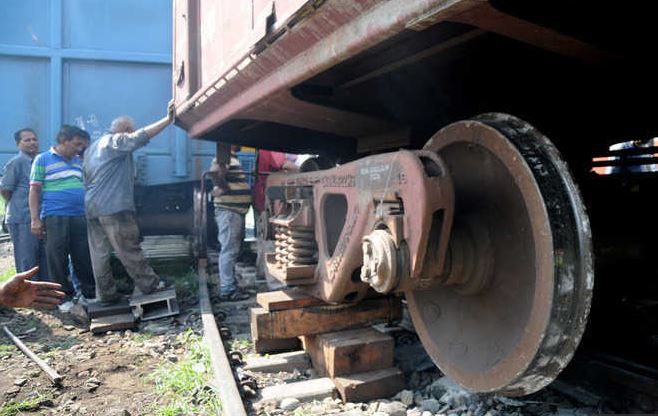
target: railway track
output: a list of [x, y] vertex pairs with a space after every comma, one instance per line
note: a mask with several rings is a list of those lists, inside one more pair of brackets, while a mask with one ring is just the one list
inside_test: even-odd
[[8, 234], [0, 234], [0, 244], [10, 242], [11, 240], [11, 236]]
[[[395, 333], [395, 359], [399, 367], [404, 369], [405, 381], [400, 393], [367, 401], [348, 402], [338, 398], [337, 390], [313, 369], [313, 361], [306, 352], [300, 350], [257, 358], [252, 341], [250, 348], [243, 348], [249, 335], [245, 333], [249, 308], [256, 305], [253, 300], [238, 303], [215, 306], [216, 314], [208, 313], [203, 299], [201, 303], [204, 316], [204, 329], [220, 328], [217, 335], [204, 336], [213, 352], [213, 365], [223, 403], [231, 403], [231, 414], [294, 414], [294, 408], [299, 406], [306, 415], [346, 412], [350, 415], [371, 415], [376, 409], [394, 415], [396, 408], [420, 415], [426, 410], [434, 414], [504, 414], [512, 413], [541, 415], [634, 412], [654, 412], [658, 407], [658, 371], [637, 365], [617, 357], [579, 353], [565, 374], [547, 388], [529, 396], [510, 398], [467, 392], [448, 380], [431, 364], [415, 334], [398, 327], [388, 328], [389, 332]], [[200, 266], [200, 294], [207, 278], [207, 272]], [[210, 316], [219, 318], [212, 324], [209, 320]]]

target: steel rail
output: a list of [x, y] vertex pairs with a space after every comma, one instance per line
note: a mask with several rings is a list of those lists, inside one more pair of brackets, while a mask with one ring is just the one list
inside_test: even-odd
[[245, 416], [247, 415], [227, 356], [223, 344], [222, 339], [217, 326], [210, 302], [209, 297], [207, 284], [208, 280], [206, 268], [207, 266], [207, 259], [201, 257], [198, 262], [199, 290], [199, 302], [203, 325], [203, 338], [204, 342], [209, 349], [214, 376], [214, 384], [219, 393], [222, 407], [222, 414], [229, 416]]

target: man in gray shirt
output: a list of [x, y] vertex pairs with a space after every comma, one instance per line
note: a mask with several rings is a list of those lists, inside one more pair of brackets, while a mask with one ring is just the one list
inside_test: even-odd
[[44, 249], [43, 242], [31, 232], [31, 220], [28, 201], [30, 174], [32, 163], [39, 150], [39, 144], [35, 131], [30, 128], [24, 128], [17, 131], [14, 136], [19, 152], [5, 164], [4, 173], [0, 182], [0, 192], [7, 203], [5, 220], [8, 226], [14, 248], [14, 256], [16, 271], [20, 273], [30, 270], [36, 266], [41, 266], [38, 275], [38, 280], [48, 280], [48, 271]]
[[112, 248], [135, 284], [134, 296], [153, 292], [158, 287], [159, 279], [143, 255], [139, 242], [139, 231], [135, 217], [134, 192], [134, 166], [132, 153], [147, 144], [149, 140], [168, 126], [172, 119], [171, 113], [167, 117], [136, 131], [132, 119], [125, 116], [119, 117], [112, 122], [110, 132], [88, 146], [84, 154], [83, 173], [86, 191], [85, 198], [85, 206], [88, 228], [88, 238], [93, 270], [96, 281], [96, 294], [99, 302], [106, 305], [117, 302], [119, 298], [110, 265], [110, 255]]

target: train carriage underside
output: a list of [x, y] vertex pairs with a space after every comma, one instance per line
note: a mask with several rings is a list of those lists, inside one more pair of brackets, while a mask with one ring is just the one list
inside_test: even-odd
[[211, 91], [205, 86], [189, 86], [189, 95], [177, 102], [178, 123], [198, 138], [297, 153], [315, 153], [341, 165], [336, 168], [269, 177], [267, 193], [271, 203], [269, 236], [277, 245], [267, 260], [268, 272], [286, 284], [297, 285], [330, 302], [356, 302], [369, 291], [404, 294], [417, 332], [431, 357], [444, 372], [469, 389], [515, 395], [531, 393], [551, 382], [567, 365], [585, 332], [585, 345], [607, 353], [622, 353], [651, 368], [658, 368], [658, 269], [651, 259], [656, 247], [649, 197], [656, 187], [655, 174], [618, 169], [618, 174], [598, 175], [592, 169], [592, 157], [603, 155], [612, 143], [653, 138], [658, 131], [651, 103], [658, 96], [651, 53], [656, 35], [651, 30], [649, 6], [557, 1], [326, 1], [308, 2], [306, 17], [271, 27], [270, 35], [256, 45], [246, 64], [222, 75]]

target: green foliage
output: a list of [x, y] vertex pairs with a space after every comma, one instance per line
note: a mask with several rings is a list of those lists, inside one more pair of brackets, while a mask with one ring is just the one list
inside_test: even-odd
[[6, 356], [10, 356], [18, 350], [12, 345], [10, 344], [0, 344], [0, 358], [2, 358]]
[[155, 383], [156, 389], [165, 398], [165, 404], [153, 410], [155, 414], [162, 416], [187, 415], [203, 415], [218, 414], [221, 408], [221, 404], [215, 392], [209, 385], [212, 375], [211, 369], [210, 356], [200, 337], [189, 329], [177, 337], [182, 344], [187, 346], [188, 350], [183, 358], [175, 363], [166, 363], [157, 368], [154, 372], [147, 376], [148, 380]]
[[252, 345], [252, 341], [248, 339], [233, 339], [230, 343], [230, 348], [232, 351], [236, 351], [245, 352], [249, 351]]
[[6, 282], [8, 280], [16, 274], [16, 270], [15, 267], [12, 266], [12, 267], [0, 273], [0, 283]]
[[14, 416], [19, 414], [24, 411], [33, 411], [38, 409], [43, 401], [43, 397], [37, 396], [37, 397], [19, 402], [11, 401], [3, 405], [3, 406], [0, 410], [0, 416]]
[[152, 338], [153, 338], [154, 334], [151, 332], [141, 332], [137, 333], [132, 336], [132, 340], [137, 343], [142, 343]]
[[174, 284], [177, 294], [182, 297], [189, 296], [197, 296], [198, 290], [198, 276], [193, 270], [189, 270], [183, 274], [179, 275], [175, 277]]

